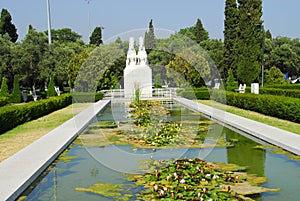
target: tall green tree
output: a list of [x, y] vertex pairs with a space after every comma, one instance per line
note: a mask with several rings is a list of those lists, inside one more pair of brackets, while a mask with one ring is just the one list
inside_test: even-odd
[[149, 51], [150, 52], [149, 50], [151, 50], [155, 49], [156, 46], [155, 41], [155, 37], [153, 23], [152, 18], [149, 23], [149, 28], [148, 33], [146, 30], [144, 40], [145, 45], [145, 49]]
[[224, 50], [223, 54], [222, 71], [221, 73], [223, 77], [227, 77], [228, 75], [228, 70], [232, 68], [233, 74], [236, 74], [237, 64], [237, 59], [238, 57], [236, 49], [237, 48], [236, 44], [237, 40], [237, 35], [238, 15], [239, 13], [236, 0], [226, 0], [224, 15], [225, 13], [224, 28]]
[[22, 97], [19, 84], [19, 80], [18, 75], [15, 75], [14, 78], [13, 90], [11, 95], [10, 100], [13, 103], [20, 103], [22, 99]]
[[199, 43], [201, 42], [209, 39], [209, 35], [207, 31], [204, 28], [200, 19], [198, 18], [194, 29], [194, 33], [196, 42]]
[[90, 40], [89, 44], [93, 44], [99, 46], [97, 45], [103, 44], [102, 37], [102, 28], [100, 27], [96, 27], [92, 33], [90, 37]]
[[24, 39], [22, 44], [23, 52], [22, 58], [24, 62], [22, 64], [22, 72], [21, 76], [22, 80], [27, 86], [31, 86], [35, 88], [42, 84], [45, 80], [42, 79], [41, 74], [42, 71], [50, 67], [50, 71], [53, 71], [54, 66], [44, 66], [42, 60], [43, 62], [43, 57], [45, 53], [49, 51], [48, 44], [47, 36], [42, 32], [38, 32], [31, 26], [29, 26], [29, 29], [27, 34]]
[[262, 22], [261, 18], [262, 14], [262, 0], [238, 0], [239, 6], [239, 12], [238, 35], [238, 54], [239, 56], [237, 64], [237, 76], [240, 83], [245, 83], [248, 85], [255, 81], [258, 81], [261, 70], [262, 34]]
[[193, 26], [182, 29], [180, 29], [179, 34], [185, 35], [186, 36], [198, 43], [202, 43], [201, 42], [209, 39], [209, 35], [207, 31], [204, 28], [202, 23], [200, 19], [198, 17], [196, 24]]
[[10, 36], [12, 42], [16, 42], [18, 38], [17, 30], [15, 26], [11, 21], [12, 21], [12, 18], [10, 14], [7, 10], [3, 8], [1, 12], [0, 25], [0, 34], [3, 35], [6, 33]]
[[[56, 29], [58, 30], [52, 29], [51, 30], [51, 37], [53, 41], [59, 41], [60, 43], [75, 42], [81, 39], [81, 35], [73, 31], [69, 28], [64, 28], [60, 29]], [[48, 31], [43, 32], [47, 35], [48, 33]]]

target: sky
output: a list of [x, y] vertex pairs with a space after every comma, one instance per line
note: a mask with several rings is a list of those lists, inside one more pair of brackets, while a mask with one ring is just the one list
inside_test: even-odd
[[[117, 35], [137, 29], [147, 29], [149, 22], [152, 18], [155, 30], [167, 30], [171, 33], [177, 32], [182, 28], [193, 26], [196, 22], [197, 18], [201, 19], [204, 27], [209, 33], [210, 38], [219, 39], [223, 39], [224, 15], [225, 0], [132, 0], [65, 0], [49, 0], [50, 4], [51, 22], [52, 29], [70, 28], [81, 36], [84, 41], [88, 43], [90, 34], [97, 26], [103, 27], [103, 38], [104, 42]], [[300, 0], [263, 0], [263, 17], [265, 29], [269, 29], [274, 37], [279, 36], [286, 36], [292, 38], [300, 38], [300, 10]], [[22, 41], [27, 33], [30, 24], [38, 31], [46, 31], [48, 26], [47, 21], [47, 13], [46, 0], [0, 0], [0, 9], [5, 8], [11, 13], [13, 23], [17, 27], [17, 31], [19, 35], [18, 41]]]

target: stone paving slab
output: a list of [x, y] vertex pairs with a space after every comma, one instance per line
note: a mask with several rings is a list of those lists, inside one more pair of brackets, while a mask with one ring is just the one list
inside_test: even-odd
[[194, 101], [179, 97], [174, 98], [175, 101], [195, 111], [203, 113], [209, 117], [215, 119], [235, 128], [245, 132], [253, 136], [263, 140], [269, 143], [277, 146], [297, 155], [300, 155], [300, 135], [290, 132], [271, 126], [252, 120], [236, 115], [229, 113], [225, 111], [208, 106]]
[[89, 122], [93, 120], [97, 114], [109, 104], [110, 100], [101, 100], [89, 107], [60, 126], [51, 131], [47, 134], [23, 149], [0, 163], [0, 200], [14, 200], [37, 178], [57, 157], [78, 135], [81, 131], [85, 129]]

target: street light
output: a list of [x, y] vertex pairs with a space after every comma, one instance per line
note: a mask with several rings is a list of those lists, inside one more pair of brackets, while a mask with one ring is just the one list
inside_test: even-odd
[[48, 27], [48, 38], [49, 48], [51, 52], [51, 26], [50, 11], [50, 7], [49, 0], [46, 0], [47, 10]]

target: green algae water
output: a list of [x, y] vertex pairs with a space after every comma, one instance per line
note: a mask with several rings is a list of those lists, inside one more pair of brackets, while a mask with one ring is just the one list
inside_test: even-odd
[[[231, 163], [247, 167], [246, 172], [249, 174], [254, 174], [269, 179], [262, 186], [268, 188], [280, 188], [280, 192], [264, 193], [256, 194], [250, 197], [255, 200], [277, 201], [278, 200], [299, 200], [300, 196], [300, 161], [290, 159], [290, 154], [274, 153], [277, 149], [266, 143], [241, 132], [237, 132], [232, 129], [213, 123], [208, 128], [205, 132], [215, 133], [219, 133], [217, 137], [221, 137], [223, 142], [230, 142], [230, 146], [206, 147], [198, 148], [193, 146], [187, 147], [178, 147], [154, 148], [136, 147], [126, 142], [121, 143], [113, 141], [111, 137], [116, 134], [109, 134], [109, 130], [101, 129], [91, 125], [81, 134], [83, 138], [79, 137], [70, 146], [21, 196], [20, 200], [104, 200], [138, 200], [137, 196], [144, 188], [131, 181], [127, 180], [128, 174], [136, 173], [140, 173], [143, 160], [164, 160], [176, 158], [201, 158], [207, 161], [214, 162]], [[116, 103], [106, 108], [98, 117], [98, 122], [107, 121], [116, 122], [124, 127], [128, 126], [130, 130], [130, 118], [128, 115], [128, 109], [124, 104]], [[170, 116], [164, 117], [166, 121], [179, 121], [188, 126], [193, 130], [195, 126], [192, 126], [186, 122], [207, 121], [204, 117], [189, 110], [181, 107], [175, 104], [169, 104], [165, 106], [171, 111]], [[215, 142], [211, 138], [203, 143]], [[99, 139], [99, 136], [106, 139], [107, 140]], [[196, 128], [201, 128], [198, 124]], [[93, 138], [94, 134], [98, 138]]]

